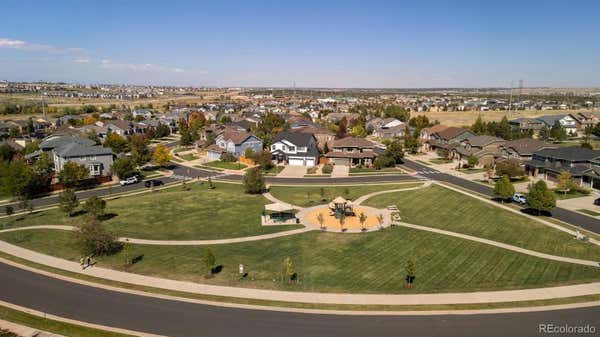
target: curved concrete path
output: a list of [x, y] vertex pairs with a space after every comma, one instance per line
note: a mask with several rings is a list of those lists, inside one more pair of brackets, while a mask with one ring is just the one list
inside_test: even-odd
[[[67, 271], [119, 282], [190, 293], [263, 300], [306, 303], [330, 304], [369, 305], [421, 305], [444, 304], [460, 304], [514, 302], [551, 299], [600, 294], [600, 282], [574, 285], [531, 289], [456, 293], [418, 294], [360, 294], [338, 293], [297, 292], [220, 286], [173, 280], [130, 273], [94, 266], [82, 270], [79, 263], [46, 255], [0, 241], [0, 251], [40, 264]], [[14, 262], [0, 258], [2, 262], [15, 265]]]

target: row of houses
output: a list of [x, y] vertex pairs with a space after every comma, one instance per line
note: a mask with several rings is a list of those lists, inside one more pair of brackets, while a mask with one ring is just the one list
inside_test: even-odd
[[588, 127], [592, 127], [600, 122], [600, 115], [592, 112], [577, 112], [577, 113], [553, 115], [548, 115], [531, 118], [520, 118], [508, 121], [515, 130], [526, 131], [533, 131], [534, 135], [537, 135], [541, 129], [545, 127], [550, 128], [558, 123], [562, 127], [563, 127], [568, 135], [575, 136], [583, 132]]

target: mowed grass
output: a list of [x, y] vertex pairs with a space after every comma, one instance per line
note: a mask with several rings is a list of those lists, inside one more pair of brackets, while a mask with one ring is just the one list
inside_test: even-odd
[[[267, 240], [235, 244], [210, 246], [216, 257], [217, 264], [224, 268], [212, 280], [203, 277], [202, 257], [207, 246], [167, 246], [129, 245], [129, 256], [143, 256], [141, 261], [129, 267], [124, 266], [125, 257], [122, 252], [112, 256], [98, 258], [100, 266], [142, 274], [203, 283], [254, 288], [325, 292], [384, 293], [419, 293], [519, 289], [600, 281], [600, 268], [551, 261], [513, 252], [487, 245], [407, 228], [397, 227], [375, 232], [356, 234], [327, 233], [318, 231]], [[80, 258], [74, 232], [42, 230], [28, 230], [19, 232], [0, 233], [0, 239], [48, 254], [75, 261]], [[285, 257], [291, 257], [294, 271], [298, 273], [299, 282], [291, 285], [281, 279], [282, 262]], [[404, 288], [404, 264], [407, 259], [413, 259], [416, 269], [416, 283], [412, 290]], [[249, 274], [246, 279], [240, 280], [238, 270], [239, 263], [243, 263]]]
[[423, 182], [407, 182], [409, 183], [397, 184], [375, 185], [336, 186], [271, 186], [270, 193], [278, 199], [291, 204], [306, 207], [327, 203], [339, 196], [341, 196], [347, 199], [354, 200], [360, 196], [379, 191], [386, 190], [400, 189], [413, 187], [422, 186]]
[[600, 246], [575, 240], [573, 236], [556, 229], [551, 228], [524, 216], [507, 211], [501, 208], [452, 190], [439, 186], [434, 186], [417, 190], [384, 194], [366, 200], [364, 204], [374, 207], [384, 207], [388, 205], [397, 205], [404, 222], [458, 232], [505, 243], [549, 254], [600, 261]]
[[[210, 191], [206, 184], [186, 184], [191, 190], [185, 191], [179, 186], [166, 189], [156, 192], [124, 197], [107, 202], [106, 213], [114, 216], [104, 222], [107, 228], [119, 236], [138, 238], [164, 240], [220, 239], [265, 234], [302, 227], [297, 225], [261, 226], [260, 218], [265, 204], [270, 203], [263, 196], [245, 194], [241, 185], [220, 183], [215, 183], [216, 188]], [[76, 225], [84, 220], [84, 216], [68, 217], [57, 208], [28, 215], [13, 217], [10, 223], [14, 226], [49, 225]]]
[[205, 165], [213, 168], [222, 169], [235, 170], [239, 170], [243, 169], [247, 167], [247, 165], [242, 163], [236, 162], [235, 162], [234, 162], [212, 161], [205, 164]]

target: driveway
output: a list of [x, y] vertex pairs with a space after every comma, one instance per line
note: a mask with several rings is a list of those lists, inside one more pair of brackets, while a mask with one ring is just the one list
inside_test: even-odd
[[303, 178], [307, 171], [307, 167], [305, 166], [285, 166], [283, 170], [276, 176], [278, 177], [293, 178]]
[[348, 177], [349, 175], [349, 166], [343, 165], [334, 165], [333, 168], [331, 175], [332, 178]]

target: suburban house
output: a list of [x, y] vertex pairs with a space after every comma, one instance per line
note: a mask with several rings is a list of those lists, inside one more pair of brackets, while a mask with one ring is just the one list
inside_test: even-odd
[[467, 164], [470, 156], [474, 156], [477, 157], [479, 166], [488, 167], [494, 167], [495, 158], [498, 156], [499, 150], [499, 146], [504, 143], [504, 139], [492, 136], [482, 135], [467, 138], [460, 142], [460, 146], [454, 147], [451, 151], [451, 158], [458, 160], [460, 165]]
[[341, 119], [345, 118], [349, 122], [352, 120], [357, 119], [360, 115], [356, 113], [355, 113], [333, 112], [335, 113], [330, 113], [325, 116], [324, 118], [327, 122], [334, 123], [338, 123]]
[[429, 149], [437, 151], [445, 150], [449, 152], [453, 148], [458, 145], [464, 140], [468, 138], [476, 136], [473, 132], [467, 129], [456, 127], [448, 127], [440, 131], [435, 132], [430, 135], [430, 139], [427, 141]]
[[97, 144], [94, 141], [89, 139], [70, 135], [62, 135], [54, 134], [45, 138], [39, 145], [40, 150], [47, 152], [52, 150], [69, 144], [74, 143], [84, 146], [93, 146]]
[[104, 123], [104, 127], [105, 125], [108, 133], [115, 133], [119, 135], [124, 137], [135, 133], [135, 128], [134, 123], [130, 121], [120, 120], [109, 120]]
[[335, 133], [328, 129], [319, 125], [314, 124], [309, 122], [310, 123], [300, 123], [292, 124], [290, 128], [292, 132], [308, 133], [312, 133], [316, 138], [319, 149], [323, 150], [326, 144], [328, 144], [335, 139]]
[[499, 145], [500, 158], [507, 159], [516, 159], [520, 161], [524, 161], [531, 160], [534, 152], [538, 151], [545, 148], [557, 148], [554, 146], [541, 140], [534, 139], [528, 138], [523, 138], [510, 141], [506, 141]]
[[542, 121], [535, 118], [519, 118], [508, 121], [513, 130], [517, 130], [522, 132], [533, 131], [534, 134], [538, 134], [545, 124]]
[[600, 123], [600, 117], [594, 113], [590, 112], [580, 112], [576, 113], [573, 113], [569, 115], [576, 121], [580, 131], [584, 131], [587, 127], [592, 127], [599, 123]]
[[255, 136], [245, 131], [228, 130], [218, 135], [215, 139], [215, 143], [206, 148], [207, 153], [207, 157], [210, 161], [219, 160], [223, 153], [231, 153], [236, 157], [243, 156], [247, 148], [249, 148], [256, 152], [261, 152], [263, 145], [262, 140]]
[[132, 112], [132, 116], [135, 118], [140, 117], [145, 119], [149, 119], [152, 118], [152, 111], [148, 109], [137, 109]]
[[325, 155], [331, 162], [337, 165], [343, 165], [352, 167], [359, 166], [372, 166], [373, 163], [378, 154], [375, 150], [375, 144], [363, 138], [346, 137], [346, 138], [339, 139], [332, 142], [332, 150]]
[[366, 128], [368, 132], [372, 133], [373, 136], [385, 139], [399, 138], [404, 137], [407, 128], [405, 123], [395, 118], [374, 118], [366, 123]]
[[600, 189], [600, 150], [593, 150], [577, 146], [571, 146], [573, 147], [544, 148], [538, 151], [534, 152], [531, 160], [525, 162], [526, 171], [533, 176], [543, 175], [544, 179], [552, 181], [556, 181], [559, 174], [565, 171], [569, 172], [576, 181], [582, 186], [596, 189]]
[[84, 166], [89, 169], [89, 174], [91, 177], [102, 176], [106, 176], [110, 175], [110, 169], [113, 163], [113, 155], [112, 150], [98, 145], [92, 146], [85, 146], [75, 143], [71, 143], [53, 150], [53, 156], [56, 173], [62, 171], [64, 164], [70, 161]]
[[568, 135], [576, 135], [578, 128], [577, 121], [570, 115], [567, 114], [563, 115], [549, 115], [537, 117], [536, 119], [542, 122], [549, 128], [553, 127], [557, 122], [564, 128]]
[[317, 165], [319, 162], [319, 152], [315, 136], [311, 133], [294, 132], [284, 131], [277, 134], [270, 148], [273, 161], [278, 164], [286, 164], [292, 166], [306, 166], [311, 167]]
[[422, 129], [419, 136], [419, 142], [421, 145], [421, 151], [426, 152], [431, 151], [431, 149], [429, 145], [429, 141], [432, 140], [432, 135], [435, 133], [439, 132], [448, 128], [448, 126], [440, 124], [437, 124], [430, 127]]

